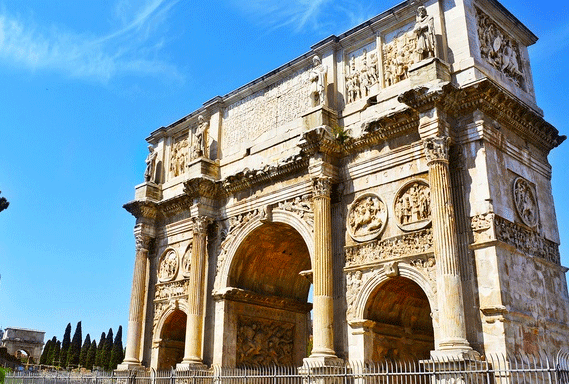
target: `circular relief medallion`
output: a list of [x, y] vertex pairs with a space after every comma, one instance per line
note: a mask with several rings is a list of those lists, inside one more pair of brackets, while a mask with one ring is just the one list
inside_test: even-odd
[[513, 187], [513, 195], [516, 209], [523, 223], [530, 227], [535, 227], [538, 223], [538, 210], [537, 201], [534, 190], [528, 181], [520, 177], [519, 177], [514, 180]]
[[168, 281], [172, 280], [175, 276], [177, 272], [178, 268], [178, 257], [175, 250], [171, 249], [166, 251], [160, 260], [158, 272], [158, 277], [161, 282]]
[[187, 248], [185, 253], [182, 258], [182, 273], [186, 278], [189, 274], [191, 266], [191, 257], [193, 245], [194, 244], [190, 243]]
[[348, 232], [353, 239], [360, 242], [370, 240], [378, 236], [384, 230], [387, 219], [387, 207], [380, 197], [372, 193], [367, 193], [357, 198], [351, 206], [348, 215], [348, 221], [347, 226]]
[[420, 180], [415, 180], [404, 185], [397, 193], [394, 204], [394, 210], [398, 227], [405, 231], [410, 231], [423, 228], [430, 224], [431, 220], [430, 193], [430, 188], [426, 181]]

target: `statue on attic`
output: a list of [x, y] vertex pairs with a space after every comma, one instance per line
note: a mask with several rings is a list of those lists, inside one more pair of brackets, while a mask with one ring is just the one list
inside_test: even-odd
[[435, 46], [434, 23], [433, 17], [428, 15], [425, 6], [420, 6], [417, 8], [416, 23], [413, 31], [416, 37], [416, 47], [415, 51], [417, 56], [416, 62], [432, 57], [435, 57]]

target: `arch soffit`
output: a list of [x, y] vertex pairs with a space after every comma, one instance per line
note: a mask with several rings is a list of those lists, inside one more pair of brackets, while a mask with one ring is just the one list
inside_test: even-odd
[[187, 317], [188, 309], [187, 302], [181, 301], [175, 300], [177, 301], [171, 301], [166, 309], [162, 311], [160, 316], [153, 331], [153, 338], [155, 342], [161, 339], [162, 331], [165, 323], [168, 318], [177, 310], [184, 312]]
[[[368, 302], [371, 296], [376, 289], [391, 279], [385, 273], [383, 269], [379, 269], [371, 278], [366, 281], [359, 292], [355, 302], [356, 309], [354, 315], [354, 319], [364, 319], [364, 313]], [[426, 295], [429, 302], [430, 308], [432, 313], [436, 311], [437, 307], [436, 302], [436, 295], [432, 288], [430, 281], [420, 272], [415, 268], [409, 265], [402, 263], [398, 264], [399, 272], [399, 276], [409, 279], [418, 285]]]
[[[226, 257], [221, 268], [220, 272], [218, 289], [221, 290], [228, 288], [229, 274], [236, 254], [240, 246], [253, 231], [264, 224], [259, 215], [245, 224], [242, 228], [238, 228], [233, 238], [226, 248]], [[287, 224], [297, 231], [304, 241], [308, 249], [311, 262], [313, 266], [314, 240], [313, 229], [309, 224], [294, 213], [282, 210], [273, 210], [271, 223], [278, 223]], [[222, 248], [220, 255], [225, 252]]]

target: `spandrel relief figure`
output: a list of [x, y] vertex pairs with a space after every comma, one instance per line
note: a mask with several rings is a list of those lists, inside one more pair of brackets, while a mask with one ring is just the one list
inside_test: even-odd
[[145, 181], [147, 181], [155, 183], [156, 181], [156, 170], [155, 172], [156, 167], [157, 151], [155, 151], [152, 145], [148, 146], [149, 153], [145, 161], [146, 165], [145, 174], [144, 172]]
[[417, 62], [435, 56], [435, 46], [434, 23], [433, 17], [428, 15], [425, 7], [420, 5], [417, 9], [416, 23], [414, 28], [414, 32], [417, 40], [415, 51], [417, 56]]
[[327, 66], [323, 65], [319, 56], [313, 56], [313, 62], [314, 68], [309, 72], [310, 88], [310, 94], [311, 106], [314, 107], [321, 105], [326, 105], [326, 97], [327, 75]]
[[209, 124], [202, 115], [198, 115], [198, 123], [195, 129], [194, 138], [194, 143], [192, 147], [192, 160], [201, 157], [207, 157], [207, 139]]

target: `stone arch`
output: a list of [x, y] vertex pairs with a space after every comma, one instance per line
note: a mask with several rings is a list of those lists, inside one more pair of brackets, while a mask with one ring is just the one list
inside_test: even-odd
[[157, 354], [157, 369], [166, 369], [175, 368], [177, 364], [182, 362], [184, 355], [187, 318], [187, 307], [184, 312], [179, 306], [171, 306], [161, 315], [160, 323], [155, 332], [155, 344], [158, 349]]
[[159, 316], [155, 324], [153, 333], [154, 341], [159, 341], [166, 320], [174, 311], [179, 310], [187, 314], [188, 312], [187, 301], [177, 300], [172, 302], [168, 303], [167, 307], [160, 312], [162, 313], [155, 313], [154, 316]]
[[[235, 230], [235, 233], [231, 233], [230, 236], [234, 236], [226, 246], [221, 251], [218, 262], [219, 269], [215, 284], [216, 290], [222, 290], [229, 287], [229, 274], [236, 254], [239, 248], [251, 233], [264, 224], [259, 215], [254, 218]], [[311, 264], [313, 264], [314, 242], [313, 229], [308, 223], [292, 212], [274, 209], [272, 213], [272, 223], [278, 223], [287, 224], [298, 232], [306, 244], [310, 256]]]
[[[390, 279], [382, 268], [378, 271], [376, 271], [374, 275], [364, 283], [356, 298], [354, 316], [355, 319], [364, 319], [364, 313], [370, 297], [377, 288]], [[398, 264], [399, 276], [409, 279], [418, 285], [424, 292], [428, 299], [431, 310], [433, 313], [437, 311], [436, 296], [430, 281], [417, 269], [405, 263]]]
[[310, 270], [312, 265], [313, 243], [312, 227], [293, 213], [276, 209], [267, 215], [260, 213], [235, 229], [229, 236], [233, 236], [221, 255], [223, 264], [218, 275], [221, 283], [216, 295], [217, 306], [223, 314], [223, 336], [216, 339], [217, 349], [221, 351], [233, 351], [223, 355], [217, 363], [228, 366], [299, 365], [306, 356], [310, 321], [309, 313], [312, 306], [308, 301], [311, 282], [303, 272]]
[[351, 358], [357, 358], [367, 360], [399, 359], [410, 360], [429, 358], [430, 351], [434, 350], [437, 338], [436, 293], [430, 280], [416, 268], [406, 263], [400, 263], [387, 269], [382, 268], [373, 272], [372, 276], [364, 282], [354, 302], [354, 319], [349, 322], [352, 332], [350, 336], [353, 340], [350, 344], [355, 346], [350, 352]]

